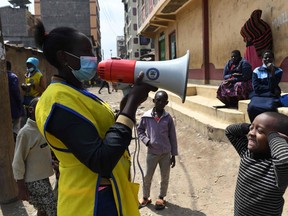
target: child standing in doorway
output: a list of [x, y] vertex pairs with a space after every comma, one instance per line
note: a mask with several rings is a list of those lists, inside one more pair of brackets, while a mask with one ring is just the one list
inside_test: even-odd
[[145, 206], [151, 203], [152, 201], [150, 197], [150, 191], [153, 175], [158, 164], [160, 168], [161, 176], [160, 192], [155, 204], [155, 208], [158, 210], [165, 209], [165, 202], [164, 197], [166, 196], [168, 187], [170, 171], [170, 165], [172, 169], [176, 165], [175, 157], [178, 153], [176, 132], [174, 123], [173, 119], [169, 113], [165, 111], [165, 107], [168, 103], [168, 94], [164, 91], [158, 91], [155, 95], [153, 102], [156, 105], [152, 109], [144, 113], [144, 114], [141, 118], [139, 125], [137, 129], [140, 140], [147, 146], [146, 169], [143, 185], [143, 198], [140, 202], [140, 208]]

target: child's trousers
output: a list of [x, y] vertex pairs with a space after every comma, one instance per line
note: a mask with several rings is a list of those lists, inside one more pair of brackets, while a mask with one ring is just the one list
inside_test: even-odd
[[157, 166], [157, 164], [159, 164], [161, 176], [160, 192], [159, 196], [161, 197], [165, 197], [166, 196], [169, 182], [170, 170], [170, 161], [171, 155], [170, 153], [171, 152], [159, 155], [151, 154], [147, 154], [146, 163], [146, 171], [144, 179], [143, 188], [143, 197], [147, 197], [146, 198], [150, 197], [150, 193], [151, 183], [153, 176]]

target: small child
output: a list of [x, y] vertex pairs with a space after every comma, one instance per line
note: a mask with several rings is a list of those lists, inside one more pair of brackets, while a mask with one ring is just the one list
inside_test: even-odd
[[155, 207], [158, 211], [165, 208], [165, 202], [164, 198], [166, 195], [168, 187], [170, 171], [170, 164], [172, 169], [176, 165], [175, 156], [178, 154], [176, 133], [174, 124], [173, 119], [170, 114], [165, 111], [164, 108], [168, 103], [168, 94], [164, 91], [158, 91], [155, 95], [153, 102], [155, 104], [154, 108], [144, 113], [137, 129], [140, 140], [147, 146], [148, 150], [146, 161], [146, 171], [143, 184], [143, 198], [140, 202], [139, 208], [143, 207], [152, 202], [150, 195], [151, 182], [156, 168], [158, 163], [159, 165], [161, 174], [161, 178], [160, 193], [158, 199], [156, 200]]
[[255, 118], [251, 125], [246, 123], [229, 125], [226, 129], [225, 133], [241, 158], [239, 171], [235, 194], [234, 211], [235, 216], [245, 215], [254, 216], [281, 216], [284, 203], [283, 195], [287, 187], [288, 183], [288, 116], [275, 112], [264, 112]]
[[50, 149], [44, 138], [39, 131], [35, 121], [35, 108], [39, 98], [35, 97], [30, 103], [28, 107], [28, 118], [26, 123], [22, 129], [20, 129], [16, 139], [16, 146], [12, 165], [14, 177], [17, 182], [19, 193], [19, 199], [29, 201], [30, 204], [34, 206], [37, 211], [37, 216], [43, 215], [52, 216], [56, 216], [57, 212], [56, 207], [57, 206], [55, 197], [48, 177], [54, 174], [51, 161], [52, 161]]

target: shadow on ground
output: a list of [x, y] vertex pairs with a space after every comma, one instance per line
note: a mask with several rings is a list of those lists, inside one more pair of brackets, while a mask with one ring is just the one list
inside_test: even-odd
[[182, 207], [176, 204], [170, 203], [172, 202], [167, 202], [166, 205], [165, 209], [161, 210], [156, 210], [154, 205], [152, 204], [149, 205], [144, 208], [149, 208], [150, 210], [158, 215], [173, 216], [179, 216], [177, 215], [186, 216], [205, 216], [207, 215], [199, 211], [195, 210], [193, 210], [189, 208]]
[[[23, 202], [19, 200], [17, 201], [12, 203], [6, 204], [2, 204], [0, 205], [1, 207], [2, 215], [5, 216], [29, 216], [29, 215], [26, 210], [26, 208], [23, 203]], [[0, 214], [1, 216], [1, 211]]]

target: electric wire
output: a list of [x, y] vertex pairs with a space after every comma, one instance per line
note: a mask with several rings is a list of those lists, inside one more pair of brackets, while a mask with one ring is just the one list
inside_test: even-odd
[[[136, 162], [137, 162], [137, 164], [141, 174], [142, 182], [144, 182], [144, 173], [142, 168], [141, 165], [139, 158], [140, 152], [140, 140], [138, 136], [136, 122], [134, 125], [134, 129], [135, 145], [135, 149], [133, 157], [133, 173], [134, 171], [133, 176], [133, 182], [135, 181], [136, 171]], [[135, 158], [136, 160], [136, 161], [135, 163]]]

